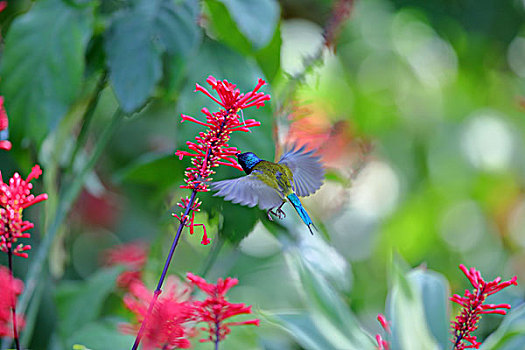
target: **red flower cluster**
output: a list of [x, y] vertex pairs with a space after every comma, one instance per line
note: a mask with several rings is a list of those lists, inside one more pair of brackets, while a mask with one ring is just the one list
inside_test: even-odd
[[[3, 96], [0, 96], [0, 149], [1, 149], [9, 151], [12, 147], [11, 143], [7, 140], [8, 126], [8, 121], [7, 114], [4, 107], [4, 100]], [[1, 7], [4, 2], [0, 2], [0, 11], [4, 10]]]
[[33, 168], [26, 180], [23, 180], [18, 173], [15, 173], [8, 183], [4, 183], [0, 171], [0, 213], [1, 217], [0, 224], [0, 250], [9, 253], [26, 258], [29, 256], [24, 252], [31, 249], [30, 245], [19, 244], [15, 246], [16, 242], [21, 238], [28, 238], [31, 236], [26, 231], [34, 227], [31, 222], [22, 220], [22, 210], [32, 205], [47, 199], [47, 194], [41, 194], [36, 197], [30, 193], [32, 186], [31, 181], [39, 177], [43, 173], [37, 164]]
[[[259, 319], [237, 322], [223, 322], [234, 315], [251, 313], [251, 307], [244, 304], [232, 304], [225, 300], [225, 294], [232, 287], [238, 283], [238, 279], [226, 278], [225, 280], [219, 279], [216, 285], [207, 282], [201, 277], [188, 273], [187, 278], [190, 284], [180, 283], [172, 276], [168, 277], [165, 293], [151, 293], [139, 280], [132, 283], [129, 294], [124, 297], [125, 306], [134, 313], [139, 323], [146, 322], [144, 330], [144, 349], [150, 349], [156, 347], [164, 349], [183, 348], [189, 348], [191, 344], [188, 338], [196, 336], [198, 332], [194, 325], [199, 322], [206, 322], [208, 326], [201, 329], [209, 332], [209, 336], [200, 342], [213, 341], [218, 342], [224, 339], [230, 332], [230, 326], [249, 324], [259, 325]], [[192, 286], [197, 286], [209, 296], [203, 301], [194, 300], [191, 294]], [[119, 328], [125, 333], [134, 334], [139, 330], [137, 325], [124, 324]], [[148, 314], [148, 307], [152, 298], [158, 298], [153, 309], [146, 320], [145, 319]]]
[[[187, 326], [188, 322], [194, 319], [194, 311], [190, 300], [190, 288], [184, 285], [178, 285], [176, 279], [168, 277], [165, 290], [166, 290], [156, 302], [153, 310], [149, 315], [144, 331], [144, 338], [143, 349], [162, 348], [162, 349], [189, 348], [191, 345], [187, 337], [191, 334], [192, 328]], [[140, 281], [135, 281], [130, 288], [130, 293], [124, 297], [124, 302], [127, 308], [133, 312], [136, 316], [140, 325], [148, 314], [148, 307], [152, 298], [156, 298], [160, 295], [151, 293]], [[119, 327], [124, 333], [133, 334], [137, 333], [139, 327], [132, 325], [126, 324]]]
[[208, 341], [218, 342], [224, 339], [231, 331], [230, 326], [241, 325], [259, 325], [259, 320], [255, 319], [237, 322], [223, 322], [227, 319], [233, 316], [241, 314], [252, 314], [251, 306], [247, 306], [243, 303], [235, 304], [229, 302], [224, 298], [227, 291], [238, 283], [237, 279], [228, 277], [224, 280], [219, 278], [216, 285], [207, 282], [202, 278], [191, 273], [187, 273], [187, 278], [192, 284], [196, 286], [209, 296], [203, 301], [195, 301], [194, 306], [196, 310], [197, 321], [202, 322], [206, 322], [208, 326], [201, 329], [209, 333], [208, 337], [199, 341], [203, 342]]
[[[0, 266], [0, 337], [12, 336], [13, 332], [13, 327], [11, 324], [11, 312], [16, 303], [16, 296], [22, 293], [24, 287], [23, 282], [18, 279], [13, 278], [10, 272], [7, 268]], [[20, 315], [17, 315], [17, 328], [23, 327], [24, 321]]]
[[[179, 187], [193, 190], [195, 192], [205, 192], [209, 190], [207, 183], [215, 172], [213, 168], [217, 167], [222, 164], [234, 167], [240, 170], [243, 170], [233, 157], [238, 152], [237, 148], [228, 146], [231, 132], [240, 131], [249, 132], [251, 127], [259, 126], [260, 122], [251, 119], [245, 120], [242, 116], [242, 110], [253, 106], [258, 107], [264, 106], [265, 101], [269, 100], [270, 96], [258, 91], [266, 82], [260, 78], [254, 90], [244, 94], [227, 80], [219, 81], [210, 75], [206, 81], [219, 96], [218, 100], [210, 92], [196, 83], [196, 91], [202, 92], [223, 107], [218, 112], [212, 113], [206, 108], [200, 109], [206, 117], [206, 122], [200, 121], [193, 117], [182, 114], [182, 121], [189, 121], [207, 127], [206, 132], [201, 132], [195, 138], [195, 142], [188, 141], [186, 143], [190, 151], [177, 150], [175, 154], [181, 159], [185, 156], [192, 157], [191, 161], [192, 165], [185, 170], [185, 184]], [[182, 212], [181, 215], [175, 215], [181, 222], [192, 230], [194, 226], [204, 226], [194, 224], [194, 216], [186, 217]], [[197, 211], [198, 205], [187, 199], [182, 199], [180, 206], [186, 209], [190, 206], [190, 211]], [[201, 244], [208, 244], [209, 240], [205, 230]]]
[[105, 252], [105, 262], [108, 266], [123, 265], [127, 268], [127, 271], [122, 272], [117, 278], [117, 285], [122, 288], [127, 288], [131, 286], [133, 282], [141, 280], [142, 274], [142, 269], [146, 263], [147, 255], [148, 245], [142, 242], [132, 242], [134, 243], [122, 244]]
[[472, 267], [469, 271], [462, 263], [459, 267], [470, 281], [474, 289], [471, 291], [465, 290], [464, 297], [456, 294], [449, 299], [463, 307], [460, 315], [456, 317], [456, 321], [452, 322], [452, 326], [454, 330], [454, 337], [452, 340], [455, 350], [461, 350], [470, 348], [474, 348], [478, 349], [481, 344], [472, 333], [478, 328], [477, 324], [482, 314], [498, 314], [505, 315], [507, 311], [511, 306], [508, 304], [484, 304], [486, 298], [491, 295], [498, 292], [511, 285], [517, 285], [517, 277], [515, 276], [509, 281], [502, 282], [499, 276], [494, 281], [486, 282], [478, 271]]

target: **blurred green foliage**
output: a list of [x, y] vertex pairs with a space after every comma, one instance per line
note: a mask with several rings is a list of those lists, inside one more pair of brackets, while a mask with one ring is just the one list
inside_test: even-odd
[[[175, 204], [189, 192], [180, 188], [188, 160], [180, 161], [172, 155], [203, 128], [180, 120], [180, 112], [202, 119], [201, 107], [216, 111], [218, 106], [193, 89], [210, 75], [236, 83], [241, 91], [250, 91], [261, 76], [269, 83], [261, 89], [273, 96], [270, 105], [244, 112], [244, 118], [255, 118], [263, 123], [251, 133], [232, 134], [231, 145], [273, 160], [284, 142], [296, 139], [317, 146], [330, 175], [320, 192], [304, 201], [321, 233], [311, 237], [286, 205], [287, 219], [270, 223], [263, 212], [226, 202], [207, 193], [198, 195], [203, 204], [195, 222], [205, 223], [213, 245], [200, 246], [200, 227], [192, 237], [185, 231], [168, 272], [182, 276], [187, 271], [205, 274], [209, 280], [227, 276], [238, 277], [240, 285], [231, 291], [230, 300], [251, 305], [262, 320], [260, 328], [234, 329], [221, 349], [375, 349], [373, 335], [382, 331], [375, 318], [381, 311], [393, 322], [392, 349], [450, 349], [448, 323], [458, 311], [446, 297], [470, 287], [457, 267], [460, 263], [478, 268], [488, 279], [518, 275], [519, 286], [499, 292], [492, 302], [509, 302], [514, 308], [508, 316], [488, 315], [480, 322], [479, 339], [487, 339], [482, 349], [522, 350], [525, 337], [522, 281], [525, 277], [525, 102], [525, 4], [521, 1], [442, 1], [378, 0], [356, 1], [347, 20], [332, 10], [346, 1], [310, 0], [27, 0], [11, 2], [0, 16], [3, 39], [0, 67], [0, 93], [4, 96], [13, 151], [0, 153], [1, 172], [5, 181], [16, 170], [24, 176], [35, 162], [44, 168], [43, 181], [36, 184], [36, 192], [46, 192], [51, 199], [26, 214], [35, 223], [29, 260], [16, 260], [15, 276], [28, 280], [38, 269], [22, 304], [28, 322], [21, 341], [30, 349], [128, 349], [134, 338], [119, 333], [116, 326], [131, 316], [122, 303], [123, 291], [114, 285], [117, 271], [103, 266], [104, 249], [140, 239], [151, 246], [144, 274], [145, 284], [154, 289], [178, 223], [169, 214], [180, 210]], [[323, 30], [336, 23], [334, 48], [323, 47]], [[240, 176], [238, 170], [219, 167], [216, 179]], [[194, 342], [197, 349], [211, 349], [211, 344]]]

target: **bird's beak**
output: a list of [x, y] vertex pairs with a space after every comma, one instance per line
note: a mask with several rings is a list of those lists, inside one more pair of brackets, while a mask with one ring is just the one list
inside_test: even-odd
[[237, 157], [242, 153], [240, 152], [238, 152], [234, 155]]

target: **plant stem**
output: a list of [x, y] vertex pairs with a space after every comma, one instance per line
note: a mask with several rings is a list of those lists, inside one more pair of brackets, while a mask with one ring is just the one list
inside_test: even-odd
[[100, 136], [90, 158], [79, 173], [74, 176], [73, 181], [69, 186], [64, 186], [66, 189], [61, 196], [55, 218], [43, 239], [32, 261], [25, 283], [25, 289], [19, 300], [19, 309], [22, 314], [25, 311], [36, 287], [41, 274], [42, 269], [48, 257], [51, 246], [58, 231], [83, 187], [86, 176], [93, 168], [106, 146], [118, 125], [123, 113], [119, 108], [114, 114], [109, 124]]
[[95, 110], [97, 105], [102, 91], [106, 84], [107, 80], [107, 71], [104, 71], [101, 76], [97, 84], [94, 92], [90, 99], [84, 114], [83, 123], [75, 144], [75, 147], [72, 153], [68, 164], [65, 171], [69, 173], [73, 171], [75, 159], [79, 151], [84, 145], [87, 138], [87, 132], [93, 118]]
[[197, 191], [193, 190], [189, 201], [173, 242], [169, 253], [167, 258], [161, 275], [152, 299], [150, 302], [147, 313], [142, 323], [132, 348], [132, 350], [137, 350], [141, 340], [147, 322], [149, 317], [160, 294], [162, 286], [177, 245], [179, 241], [182, 231], [185, 226], [187, 218], [195, 201]]
[[215, 316], [215, 324], [216, 328], [215, 333], [216, 338], [215, 341], [215, 350], [217, 350], [219, 349], [220, 335], [220, 326], [218, 318], [218, 316]]
[[[20, 350], [20, 346], [18, 334], [17, 330], [16, 313], [16, 296], [14, 290], [13, 291], [13, 301], [12, 299], [13, 305], [12, 303], [13, 333], [14, 339], [16, 346], [16, 350]], [[13, 264], [12, 260], [13, 256], [12, 252], [11, 247], [8, 247], [8, 264], [10, 272], [11, 278], [11, 287], [13, 286], [14, 280], [13, 268]]]

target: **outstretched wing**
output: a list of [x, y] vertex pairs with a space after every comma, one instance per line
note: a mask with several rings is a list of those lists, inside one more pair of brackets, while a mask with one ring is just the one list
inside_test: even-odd
[[255, 174], [249, 175], [238, 178], [220, 181], [211, 183], [211, 188], [218, 192], [213, 195], [216, 196], [222, 196], [226, 200], [251, 207], [258, 205], [260, 209], [267, 210], [276, 207], [282, 203], [283, 201], [277, 191], [258, 179]]
[[279, 163], [288, 166], [292, 172], [295, 185], [295, 191], [298, 196], [307, 196], [317, 191], [321, 186], [323, 182], [325, 172], [318, 156], [313, 155], [314, 151], [305, 152], [305, 145], [297, 149], [294, 144], [291, 149], [284, 154], [279, 161]]

